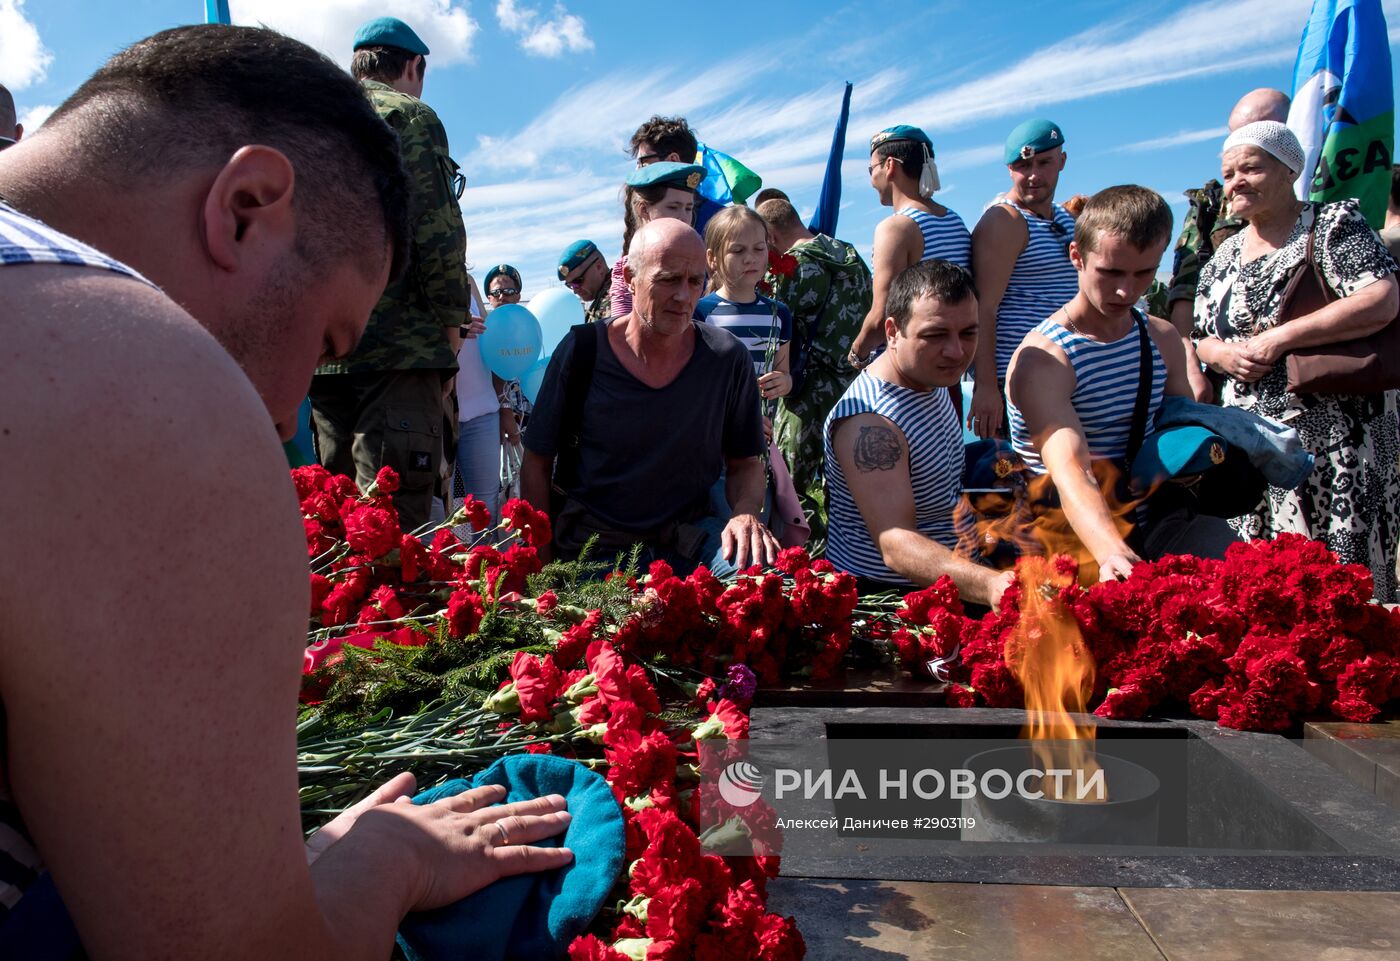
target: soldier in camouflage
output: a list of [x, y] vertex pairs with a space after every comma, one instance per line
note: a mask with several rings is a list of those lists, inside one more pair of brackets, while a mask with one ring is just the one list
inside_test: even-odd
[[787, 461], [803, 510], [807, 515], [814, 538], [826, 535], [826, 497], [824, 485], [824, 420], [856, 374], [845, 361], [872, 301], [872, 282], [869, 268], [852, 245], [805, 229], [790, 201], [774, 198], [759, 204], [757, 210], [768, 225], [772, 245], [797, 261], [790, 275], [773, 274], [771, 298], [787, 305], [793, 316], [792, 359], [794, 390], [781, 400], [774, 422], [774, 436]]
[[469, 320], [469, 289], [465, 263], [466, 237], [458, 200], [463, 183], [450, 156], [445, 131], [434, 111], [420, 100], [428, 48], [406, 24], [393, 18], [380, 18], [365, 25], [356, 35], [352, 70], [378, 113], [398, 133], [402, 159], [410, 181], [409, 204], [413, 235], [407, 270], [386, 289], [355, 352], [319, 366], [310, 392], [317, 449], [322, 464], [334, 472], [352, 475], [364, 489], [384, 465], [398, 471], [402, 487], [392, 496], [405, 531], [427, 524], [447, 443], [455, 425], [445, 415], [444, 396], [455, 378], [459, 331]]
[[[1219, 245], [1245, 227], [1245, 221], [1232, 215], [1221, 182], [1211, 179], [1200, 188], [1185, 191], [1189, 204], [1174, 251], [1172, 278], [1167, 293], [1166, 316], [1183, 337], [1188, 357], [1188, 376], [1197, 400], [1210, 401], [1215, 395], [1215, 386], [1199, 364], [1191, 338], [1194, 305], [1201, 268], [1208, 262]], [[1230, 131], [1259, 120], [1274, 120], [1287, 123], [1290, 99], [1280, 91], [1268, 88], [1259, 88], [1248, 93], [1236, 103], [1228, 119]]]
[[612, 315], [609, 292], [611, 277], [611, 270], [606, 260], [596, 245], [590, 240], [575, 240], [561, 255], [557, 268], [560, 281], [579, 298], [584, 307], [585, 321], [591, 323], [607, 319]]

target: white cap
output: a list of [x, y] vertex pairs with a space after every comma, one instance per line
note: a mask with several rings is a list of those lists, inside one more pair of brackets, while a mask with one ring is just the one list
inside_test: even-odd
[[1230, 134], [1224, 142], [1222, 153], [1243, 145], [1250, 145], [1258, 147], [1285, 165], [1296, 176], [1302, 172], [1305, 161], [1305, 153], [1295, 134], [1284, 123], [1270, 120], [1262, 120], [1244, 125]]

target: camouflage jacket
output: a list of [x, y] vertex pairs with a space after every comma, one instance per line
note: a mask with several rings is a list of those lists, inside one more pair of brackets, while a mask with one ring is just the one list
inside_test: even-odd
[[805, 366], [806, 378], [840, 378], [848, 380], [854, 376], [845, 359], [872, 301], [871, 272], [854, 247], [844, 242], [819, 234], [811, 240], [795, 244], [787, 253], [798, 261], [793, 275], [774, 278], [772, 298], [787, 305], [793, 316], [793, 357], [808, 338], [811, 345]]
[[1210, 180], [1200, 188], [1184, 191], [1190, 204], [1175, 248], [1172, 279], [1167, 297], [1169, 310], [1170, 303], [1180, 299], [1195, 300], [1201, 269], [1222, 242], [1242, 230], [1246, 222], [1231, 216], [1220, 181]]
[[596, 322], [610, 318], [612, 314], [609, 286], [605, 283], [591, 303], [585, 304], [584, 309], [585, 322]]
[[454, 185], [457, 166], [450, 156], [445, 131], [435, 112], [422, 101], [375, 81], [362, 82], [376, 111], [398, 133], [402, 158], [410, 180], [409, 205], [412, 237], [406, 270], [398, 280], [390, 284], [374, 310], [362, 340], [351, 357], [320, 366], [317, 374], [359, 373], [411, 369], [457, 369], [445, 330], [467, 324], [470, 299], [466, 268], [466, 235]]

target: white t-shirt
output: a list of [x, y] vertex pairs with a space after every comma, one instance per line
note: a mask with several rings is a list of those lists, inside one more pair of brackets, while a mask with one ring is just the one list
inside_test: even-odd
[[[459, 411], [459, 422], [464, 423], [498, 410], [500, 403], [493, 384], [491, 375], [481, 358], [478, 338], [463, 338], [458, 354], [459, 369], [456, 383]], [[471, 307], [472, 316], [484, 317], [486, 312], [473, 287]]]

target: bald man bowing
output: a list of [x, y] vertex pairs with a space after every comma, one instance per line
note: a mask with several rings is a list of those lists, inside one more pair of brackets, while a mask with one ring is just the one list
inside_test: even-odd
[[[684, 222], [666, 219], [645, 224], [632, 238], [625, 275], [634, 300], [631, 313], [571, 331], [552, 356], [526, 435], [521, 492], [538, 509], [548, 509], [554, 491], [555, 542], [561, 557], [575, 557], [590, 538], [597, 537], [594, 557], [643, 544], [642, 563], [664, 558], [681, 574], [703, 563], [719, 576], [776, 558], [777, 543], [759, 519], [765, 493], [764, 442], [759, 396], [746, 348], [727, 331], [691, 319], [706, 278], [705, 248], [696, 232]], [[711, 505], [710, 491], [724, 470], [728, 511]]]

